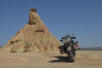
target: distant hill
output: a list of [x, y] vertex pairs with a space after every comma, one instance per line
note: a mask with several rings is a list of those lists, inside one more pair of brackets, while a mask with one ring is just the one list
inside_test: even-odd
[[80, 51], [102, 51], [102, 47], [94, 47], [92, 48], [80, 48]]

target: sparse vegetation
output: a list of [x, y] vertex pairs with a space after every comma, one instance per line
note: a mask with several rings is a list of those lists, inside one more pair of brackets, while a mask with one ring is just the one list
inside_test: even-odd
[[13, 53], [18, 53], [15, 51], [10, 51]]
[[12, 44], [15, 42], [13, 41], [9, 42]]

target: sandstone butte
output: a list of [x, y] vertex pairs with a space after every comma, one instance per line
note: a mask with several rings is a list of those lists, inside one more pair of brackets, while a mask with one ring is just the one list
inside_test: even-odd
[[19, 53], [22, 52], [20, 53], [25, 52], [43, 52], [50, 51], [54, 51], [58, 50], [58, 48], [61, 44], [56, 38], [56, 37], [52, 35], [48, 29], [40, 18], [40, 17], [37, 13], [36, 9], [30, 9], [29, 21], [24, 27], [19, 30], [13, 38], [10, 38], [12, 39], [8, 41], [8, 43], [1, 48], [0, 49], [1, 52], [17, 52]]

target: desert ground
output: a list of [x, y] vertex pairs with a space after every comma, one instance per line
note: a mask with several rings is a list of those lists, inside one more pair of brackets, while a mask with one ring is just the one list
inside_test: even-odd
[[0, 53], [0, 68], [102, 68], [102, 51], [77, 51], [76, 60], [74, 63], [71, 63], [66, 60], [68, 60], [67, 55], [63, 54], [61, 54], [58, 52], [49, 52], [41, 53], [43, 52], [37, 53]]

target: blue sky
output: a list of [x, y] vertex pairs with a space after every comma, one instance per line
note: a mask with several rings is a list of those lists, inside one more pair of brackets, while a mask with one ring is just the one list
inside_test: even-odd
[[49, 29], [51, 33], [57, 37], [59, 39], [66, 33], [71, 33], [69, 34], [75, 33], [80, 43], [80, 47], [96, 47], [100, 46], [102, 47], [102, 13], [102, 0], [0, 0], [0, 45], [3, 45], [7, 43], [10, 38], [11, 38], [15, 35], [17, 31], [23, 27], [24, 27], [25, 23], [26, 25], [29, 19], [29, 12], [30, 8], [37, 8], [38, 12], [38, 13], [43, 21]]

